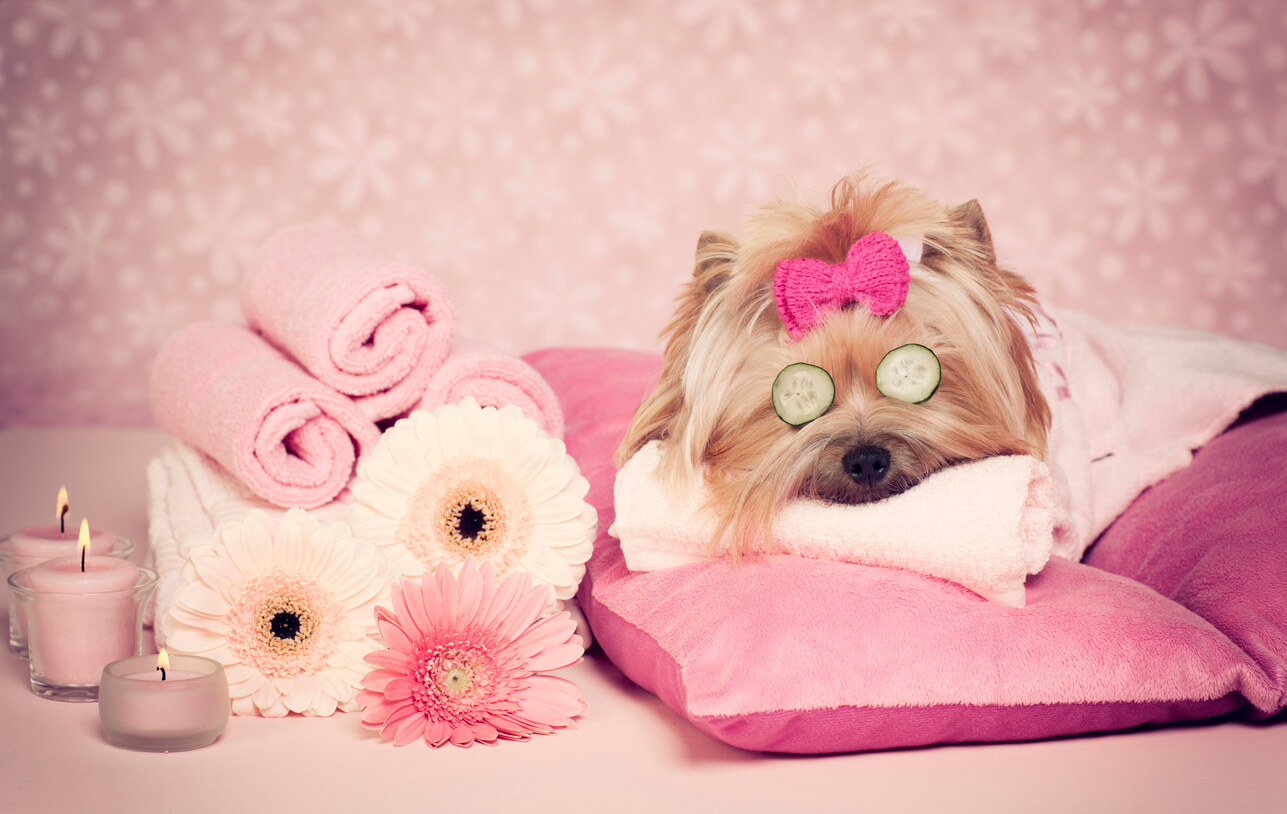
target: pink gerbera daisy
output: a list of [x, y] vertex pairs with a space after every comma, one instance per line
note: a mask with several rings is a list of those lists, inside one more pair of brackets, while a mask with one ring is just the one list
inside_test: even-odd
[[470, 558], [455, 578], [445, 564], [420, 579], [403, 579], [392, 586], [393, 612], [382, 607], [375, 609], [377, 624], [388, 648], [368, 654], [365, 661], [377, 667], [363, 678], [358, 696], [364, 726], [378, 730], [400, 747], [421, 738], [435, 748], [447, 742], [466, 747], [477, 741], [494, 745], [498, 739], [519, 740], [575, 726], [574, 717], [584, 709], [579, 690], [570, 680], [544, 674], [579, 662], [584, 651], [573, 620], [566, 611], [541, 619], [550, 588], [533, 584], [529, 575], [518, 571], [499, 581], [490, 562], [478, 567]]

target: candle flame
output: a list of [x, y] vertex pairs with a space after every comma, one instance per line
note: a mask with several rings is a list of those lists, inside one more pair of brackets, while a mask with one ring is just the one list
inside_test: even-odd
[[87, 519], [83, 518], [80, 529], [78, 544], [78, 551], [82, 557], [82, 562], [85, 555], [89, 554], [90, 546], [90, 532]]
[[161, 648], [157, 658], [157, 669], [164, 670], [168, 670], [170, 666], [170, 661], [166, 648]]
[[68, 494], [65, 486], [62, 486], [58, 492], [56, 510], [56, 519], [62, 519], [69, 509], [69, 503]]

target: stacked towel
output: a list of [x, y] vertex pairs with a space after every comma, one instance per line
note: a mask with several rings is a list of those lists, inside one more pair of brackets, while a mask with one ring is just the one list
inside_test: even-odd
[[416, 407], [430, 410], [472, 396], [483, 406], [501, 407], [511, 405], [519, 407], [527, 417], [532, 418], [553, 438], [562, 438], [564, 433], [564, 417], [557, 397], [547, 382], [529, 365], [521, 359], [479, 342], [456, 336], [446, 360], [430, 379], [426, 392]]
[[354, 476], [356, 461], [379, 440], [378, 422], [404, 416], [416, 408], [430, 409], [471, 396], [488, 406], [516, 405], [554, 437], [563, 437], [563, 412], [549, 384], [522, 359], [473, 340], [454, 336], [454, 310], [440, 282], [424, 271], [398, 263], [355, 233], [334, 224], [321, 223], [287, 228], [270, 237], [250, 269], [243, 291], [243, 307], [252, 331], [233, 323], [203, 322], [175, 333], [162, 346], [151, 376], [151, 407], [160, 426], [216, 460], [243, 481], [258, 497], [278, 506], [312, 508], [331, 502]]
[[193, 324], [173, 335], [162, 347], [153, 367], [150, 383], [151, 404], [156, 421], [164, 429], [196, 446], [244, 482], [255, 494], [277, 505], [314, 508], [332, 501], [350, 482], [357, 458], [375, 446], [381, 436], [377, 427], [350, 400], [318, 381], [244, 327], [230, 323], [209, 321]]
[[[796, 500], [779, 511], [771, 533], [776, 552], [912, 571], [953, 581], [997, 603], [1022, 608], [1026, 603], [1025, 577], [1041, 570], [1051, 554], [1055, 504], [1049, 469], [1030, 456], [1008, 456], [988, 459], [942, 470], [903, 494], [875, 503], [855, 506]], [[708, 492], [701, 482], [677, 495], [656, 473], [661, 447], [656, 440], [642, 447], [618, 473], [614, 488], [616, 518], [608, 532], [619, 539], [627, 567], [636, 571], [655, 570], [705, 560], [716, 519], [704, 509]]]
[[269, 239], [251, 265], [243, 289], [243, 308], [249, 325], [299, 361], [317, 379], [353, 399], [366, 417], [375, 422], [404, 414], [423, 397], [430, 377], [447, 356], [455, 323], [454, 310], [441, 283], [427, 272], [398, 262], [354, 232], [332, 223], [317, 223], [283, 229]]

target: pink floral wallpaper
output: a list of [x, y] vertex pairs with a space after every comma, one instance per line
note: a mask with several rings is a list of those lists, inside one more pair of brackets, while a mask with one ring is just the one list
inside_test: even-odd
[[148, 424], [147, 367], [164, 336], [192, 319], [238, 317], [238, 281], [248, 255], [274, 228], [331, 216], [439, 275], [454, 297], [461, 332], [517, 353], [545, 346], [596, 344], [655, 348], [702, 227], [735, 226], [750, 206], [797, 188], [821, 197], [837, 177], [865, 164], [912, 182], [950, 204], [978, 197], [988, 215], [1002, 260], [1031, 278], [1048, 300], [1118, 320], [1175, 322], [1287, 347], [1287, 5], [1275, 0], [991, 0], [987, 2], [774, 0], [351, 0], [8, 0], [0, 6], [0, 418], [3, 424]]

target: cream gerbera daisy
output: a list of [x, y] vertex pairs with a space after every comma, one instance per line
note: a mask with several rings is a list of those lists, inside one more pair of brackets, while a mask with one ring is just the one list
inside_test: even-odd
[[302, 509], [291, 509], [276, 523], [264, 512], [252, 511], [242, 520], [220, 524], [212, 546], [194, 548], [168, 610], [158, 622], [170, 651], [206, 656], [225, 665], [234, 714], [280, 717], [292, 712], [315, 716], [359, 709], [355, 695], [367, 668], [362, 658], [380, 647], [373, 609], [387, 596], [388, 582], [377, 548], [353, 538], [346, 524], [324, 524]]
[[491, 563], [500, 578], [522, 569], [537, 583], [553, 588], [550, 606], [574, 596], [592, 549], [597, 519], [595, 509], [584, 500], [590, 486], [560, 440], [550, 437], [517, 407], [481, 407], [475, 399], [468, 399], [430, 411], [417, 410], [385, 432], [377, 446], [358, 466], [348, 518], [356, 536], [374, 542], [386, 556], [393, 577], [416, 577], [445, 563], [457, 573], [468, 558]]

